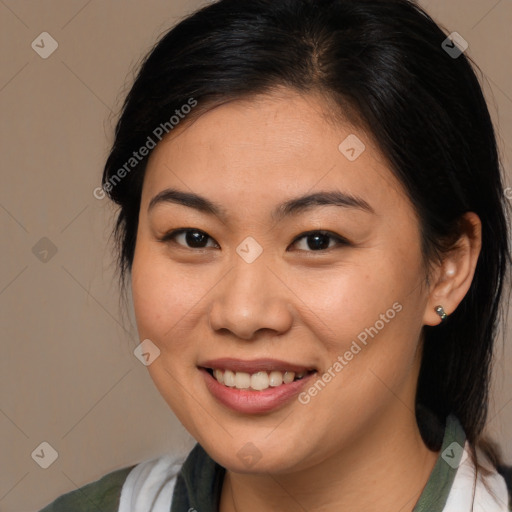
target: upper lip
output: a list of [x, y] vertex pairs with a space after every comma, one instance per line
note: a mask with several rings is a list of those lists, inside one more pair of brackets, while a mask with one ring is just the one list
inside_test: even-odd
[[275, 359], [263, 359], [243, 360], [231, 358], [221, 358], [217, 359], [209, 360], [200, 363], [198, 366], [205, 368], [225, 370], [229, 370], [237, 372], [255, 373], [261, 371], [279, 371], [283, 372], [290, 371], [297, 373], [312, 371], [317, 371], [314, 367], [297, 364]]

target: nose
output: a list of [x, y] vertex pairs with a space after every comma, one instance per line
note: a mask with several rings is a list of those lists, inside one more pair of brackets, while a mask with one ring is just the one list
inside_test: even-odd
[[210, 327], [216, 331], [228, 331], [238, 338], [246, 340], [254, 339], [259, 331], [271, 330], [273, 334], [282, 334], [291, 328], [293, 320], [291, 304], [291, 293], [284, 283], [285, 279], [276, 277], [277, 272], [271, 270], [264, 259], [260, 258], [250, 264], [240, 259], [215, 288], [209, 313]]

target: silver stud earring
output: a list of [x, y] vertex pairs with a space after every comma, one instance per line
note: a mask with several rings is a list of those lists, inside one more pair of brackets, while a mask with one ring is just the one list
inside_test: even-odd
[[448, 316], [445, 312], [443, 307], [440, 305], [439, 305], [435, 307], [435, 309], [436, 313], [440, 316], [441, 320], [441, 323], [443, 323], [447, 320]]

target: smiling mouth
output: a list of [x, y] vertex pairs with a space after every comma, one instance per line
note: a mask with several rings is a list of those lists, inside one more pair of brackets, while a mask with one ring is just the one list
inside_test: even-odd
[[203, 368], [218, 382], [227, 387], [242, 390], [262, 391], [272, 387], [277, 387], [289, 384], [295, 381], [303, 379], [306, 376], [316, 372], [316, 370], [304, 371], [298, 372], [288, 371], [282, 372], [277, 370], [267, 371], [260, 371], [253, 373], [235, 371], [212, 368]]

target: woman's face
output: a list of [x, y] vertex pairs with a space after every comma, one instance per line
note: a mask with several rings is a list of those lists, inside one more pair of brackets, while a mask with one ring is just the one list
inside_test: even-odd
[[[141, 341], [148, 338], [161, 352], [147, 368], [159, 391], [185, 427], [216, 461], [235, 472], [285, 472], [313, 466], [341, 450], [369, 450], [378, 436], [388, 436], [402, 417], [413, 422], [414, 398], [420, 360], [419, 341], [428, 299], [421, 256], [419, 226], [412, 206], [378, 150], [365, 133], [346, 124], [334, 126], [322, 112], [323, 104], [314, 96], [302, 97], [290, 92], [228, 103], [203, 114], [193, 124], [178, 126], [151, 154], [144, 181], [132, 275], [134, 306]], [[292, 369], [312, 372], [289, 384]], [[216, 367], [225, 382], [221, 385], [204, 368]], [[169, 232], [183, 228], [190, 232], [166, 236]], [[321, 195], [297, 202], [300, 196]], [[218, 209], [214, 214], [206, 202]]]

